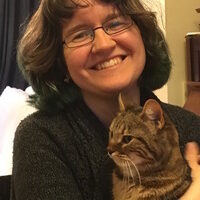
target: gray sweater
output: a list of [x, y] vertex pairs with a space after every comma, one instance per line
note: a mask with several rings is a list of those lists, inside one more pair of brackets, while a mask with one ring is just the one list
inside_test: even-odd
[[[106, 168], [108, 159], [106, 148], [108, 140], [108, 131], [92, 112], [89, 109], [82, 100], [79, 100], [68, 106], [64, 110], [53, 114], [45, 112], [39, 111], [31, 115], [21, 122], [16, 132], [14, 143], [13, 170], [12, 182], [11, 191], [12, 189], [11, 199], [14, 200], [102, 200], [111, 199], [111, 183], [109, 177], [110, 170]], [[200, 118], [194, 114], [172, 105], [168, 105], [160, 102], [164, 110], [169, 116], [174, 123], [179, 133], [181, 150], [183, 154], [185, 144], [189, 141], [197, 141], [200, 145]], [[153, 98], [158, 99], [150, 92], [144, 96], [141, 96], [141, 105], [147, 98]]]

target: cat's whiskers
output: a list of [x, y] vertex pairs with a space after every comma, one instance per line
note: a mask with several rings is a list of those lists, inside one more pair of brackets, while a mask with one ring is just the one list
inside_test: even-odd
[[123, 181], [126, 185], [127, 180], [125, 175], [126, 173], [126, 163], [123, 161], [125, 160], [121, 161], [125, 163], [123, 164], [122, 165], [122, 171], [123, 177]]
[[138, 176], [139, 185], [141, 185], [141, 178], [140, 173], [136, 165], [135, 164], [131, 159], [127, 158], [127, 161], [132, 164], [135, 169]]
[[[128, 165], [126, 164], [128, 164], [126, 160], [123, 159], [122, 161], [123, 163], [123, 180], [125, 180], [125, 183], [128, 187], [126, 188], [129, 188], [129, 175], [128, 176], [129, 172]], [[124, 200], [126, 196], [126, 193], [124, 193], [123, 198]], [[125, 174], [124, 172], [125, 169]]]
[[[126, 160], [125, 163], [126, 161], [127, 168], [128, 174], [127, 172], [128, 176], [128, 182], [127, 186], [128, 190], [133, 187], [131, 186], [134, 185], [135, 185], [134, 180], [134, 179], [131, 169], [129, 162]], [[131, 177], [134, 184], [132, 184], [130, 183], [130, 179], [129, 178]]]
[[105, 154], [104, 162], [108, 161], [109, 159], [113, 160], [113, 157], [112, 156], [108, 151], [106, 156]]
[[122, 162], [122, 166], [121, 164], [122, 169], [123, 181], [126, 185], [127, 184], [126, 173], [126, 162], [125, 164], [124, 160], [120, 161]]
[[127, 162], [126, 160], [129, 171], [129, 173], [133, 181], [133, 185], [135, 185], [134, 177], [132, 171], [131, 167], [128, 160]]
[[[112, 157], [110, 153], [108, 151], [107, 153], [108, 157], [110, 157], [112, 160]], [[106, 157], [107, 157], [107, 156], [106, 155]]]
[[[121, 165], [120, 165], [122, 169], [123, 182], [126, 184], [127, 180], [126, 182], [126, 178], [125, 174], [127, 173], [126, 170], [126, 161], [125, 160], [121, 160]], [[111, 156], [113, 155], [108, 152], [107, 154], [109, 158], [112, 158], [110, 159], [114, 160], [113, 156]]]
[[[134, 176], [132, 172], [132, 170], [130, 164], [134, 167], [138, 176], [139, 185], [141, 185], [141, 178], [140, 173], [137, 167], [133, 161], [129, 158], [124, 158], [120, 161], [122, 162], [121, 168], [122, 166], [123, 182], [127, 182], [127, 186], [128, 185], [130, 184], [129, 175], [129, 173], [133, 181], [133, 185], [135, 185]], [[113, 157], [109, 152], [107, 153], [108, 157], [110, 157], [112, 160], [113, 158]], [[125, 179], [126, 177], [126, 181]]]
[[128, 164], [126, 160], [124, 160], [125, 165], [126, 167], [126, 171], [127, 181], [127, 185], [129, 185], [129, 171]]

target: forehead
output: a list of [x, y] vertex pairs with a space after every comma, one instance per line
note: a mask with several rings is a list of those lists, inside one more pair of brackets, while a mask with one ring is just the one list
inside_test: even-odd
[[77, 25], [80, 24], [84, 24], [86, 23], [94, 25], [100, 23], [101, 23], [105, 20], [107, 16], [118, 12], [116, 6], [110, 3], [106, 3], [102, 1], [90, 0], [75, 0], [75, 3], [79, 3], [77, 4], [80, 5], [75, 8], [71, 17], [71, 18], [64, 20], [63, 21], [62, 26], [63, 24], [63, 28], [72, 28]]
[[94, 4], [99, 1], [101, 0], [71, 0], [72, 2], [78, 5], [90, 5]]
[[[110, 12], [114, 12], [112, 11], [117, 10], [115, 5], [110, 3], [107, 3], [103, 1], [95, 0], [73, 0], [74, 4], [76, 4], [76, 7], [73, 12], [72, 18], [74, 18], [78, 16], [82, 17], [81, 18], [88, 15], [89, 14], [105, 14], [110, 11]], [[92, 12], [93, 10], [94, 12], [94, 13]]]
[[64, 6], [68, 8], [73, 8], [73, 10], [74, 10], [82, 8], [86, 8], [90, 6], [93, 6], [100, 3], [107, 3], [108, 5], [109, 1], [103, 0], [64, 0], [62, 4]]

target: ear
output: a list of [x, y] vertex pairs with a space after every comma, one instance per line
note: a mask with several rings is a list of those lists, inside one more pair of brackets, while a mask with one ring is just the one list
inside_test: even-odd
[[142, 116], [146, 116], [149, 120], [155, 121], [157, 123], [157, 127], [160, 129], [164, 126], [165, 122], [163, 114], [163, 111], [160, 105], [157, 101], [153, 99], [150, 99], [146, 101], [144, 107], [143, 106]]

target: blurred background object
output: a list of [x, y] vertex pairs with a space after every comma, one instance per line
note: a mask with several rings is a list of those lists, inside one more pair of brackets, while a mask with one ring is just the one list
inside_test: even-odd
[[30, 18], [33, 12], [38, 5], [39, 1], [37, 0], [0, 0], [0, 56], [0, 95], [7, 86], [15, 87], [19, 89], [25, 89], [28, 85], [22, 76], [18, 68], [16, 61], [16, 46], [20, 33], [20, 29], [21, 25], [26, 19]]

